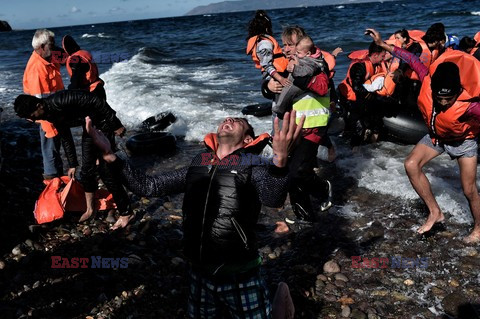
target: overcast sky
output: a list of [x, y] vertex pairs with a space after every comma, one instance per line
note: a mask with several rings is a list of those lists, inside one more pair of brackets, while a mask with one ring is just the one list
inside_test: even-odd
[[15, 29], [29, 29], [106, 22], [180, 16], [197, 6], [218, 2], [217, 0], [78, 0], [74, 1], [68, 0], [0, 0], [0, 20], [6, 20]]

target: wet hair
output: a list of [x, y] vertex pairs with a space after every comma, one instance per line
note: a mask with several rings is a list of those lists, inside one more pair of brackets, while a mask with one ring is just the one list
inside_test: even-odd
[[255, 14], [255, 17], [249, 22], [248, 27], [248, 35], [246, 39], [247, 40], [254, 36], [265, 34], [272, 36], [273, 36], [272, 25], [271, 20], [267, 14], [266, 11], [262, 10], [257, 10]]
[[465, 52], [469, 53], [476, 45], [476, 41], [473, 39], [467, 36], [466, 36], [462, 38], [459, 43], [459, 49]]
[[253, 138], [255, 138], [255, 134], [253, 126], [250, 124], [246, 118], [238, 118], [244, 120], [247, 125], [247, 132], [246, 130], [245, 134]]
[[33, 112], [37, 111], [37, 104], [42, 100], [34, 96], [23, 94], [21, 94], [15, 99], [14, 104], [14, 110], [19, 117], [24, 118], [29, 118]]
[[284, 28], [282, 34], [282, 38], [291, 39], [293, 35], [296, 35], [297, 39], [300, 39], [306, 36], [308, 36], [307, 35], [304, 29], [301, 27], [297, 25], [293, 25], [295, 26], [288, 26]]
[[459, 68], [455, 63], [451, 62], [444, 62], [439, 64], [431, 78], [431, 84], [432, 94], [438, 96], [450, 96], [458, 94], [461, 90], [461, 84]]
[[425, 34], [421, 39], [427, 43], [435, 43], [433, 42], [439, 41], [446, 40], [445, 28], [443, 24], [441, 23], [435, 23], [430, 26], [427, 30]]
[[402, 30], [398, 30], [394, 32], [395, 36], [396, 34], [400, 34], [400, 36], [406, 39], [406, 43], [409, 43], [411, 39], [407, 30], [405, 29], [400, 29]]
[[298, 40], [296, 44], [296, 46], [300, 46], [303, 49], [305, 49], [311, 53], [314, 54], [316, 50], [315, 47], [315, 45], [311, 37], [307, 35]]
[[46, 44], [50, 41], [50, 38], [54, 38], [55, 34], [51, 31], [47, 29], [37, 29], [32, 40], [32, 46], [35, 50]]
[[370, 56], [375, 53], [380, 53], [384, 51], [385, 51], [382, 47], [378, 45], [373, 41], [372, 41], [369, 46], [368, 53], [369, 57]]

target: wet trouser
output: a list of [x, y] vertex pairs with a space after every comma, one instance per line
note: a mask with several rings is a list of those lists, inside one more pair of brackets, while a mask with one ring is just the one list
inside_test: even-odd
[[39, 131], [40, 135], [41, 149], [43, 161], [43, 170], [44, 177], [58, 177], [63, 176], [63, 165], [61, 157], [60, 152], [61, 141], [59, 135], [52, 138], [48, 138], [45, 136], [45, 132], [40, 125]]
[[289, 170], [290, 178], [289, 195], [292, 208], [297, 218], [312, 221], [316, 221], [316, 215], [311, 203], [310, 194], [317, 198], [321, 198], [325, 197], [327, 190], [327, 186], [326, 181], [318, 177], [314, 171], [318, 166], [317, 155], [319, 144], [301, 137], [298, 144], [289, 157]]
[[[114, 173], [114, 171], [108, 167], [107, 163], [104, 161], [101, 153], [95, 145], [92, 138], [88, 134], [84, 128], [82, 138], [82, 165], [80, 175], [81, 182], [84, 188], [85, 192], [94, 192], [98, 189], [97, 174], [97, 168], [96, 161], [99, 160], [98, 171], [100, 177], [107, 189], [112, 195], [120, 215], [126, 215], [130, 214], [130, 201], [127, 193], [123, 186], [119, 175]], [[114, 148], [115, 143], [114, 134], [103, 132], [107, 137]]]

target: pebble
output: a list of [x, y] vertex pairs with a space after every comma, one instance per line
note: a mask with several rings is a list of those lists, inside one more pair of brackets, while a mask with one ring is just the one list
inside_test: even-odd
[[410, 298], [406, 296], [399, 292], [396, 292], [396, 291], [391, 294], [394, 299], [400, 301], [406, 301], [410, 300]]
[[175, 208], [175, 204], [172, 202], [165, 202], [163, 205], [164, 208], [168, 210], [174, 210]]
[[20, 246], [21, 245], [19, 245], [15, 246], [12, 250], [12, 254], [16, 256], [20, 255], [22, 252]]
[[317, 279], [319, 279], [325, 282], [329, 280], [328, 279], [325, 275], [321, 274], [319, 274], [318, 276], [317, 274]]
[[351, 318], [356, 319], [365, 319], [368, 317], [363, 312], [357, 309], [354, 309], [351, 314]]
[[185, 263], [185, 262], [182, 258], [178, 257], [173, 257], [171, 261], [173, 265], [177, 266]]
[[388, 295], [389, 293], [389, 291], [385, 290], [376, 290], [372, 291], [371, 295], [374, 296], [379, 296], [383, 297]]
[[337, 273], [336, 275], [335, 273], [335, 278], [336, 280], [340, 280], [346, 282], [348, 282], [349, 281], [347, 277], [343, 274], [341, 273]]
[[334, 285], [340, 288], [344, 288], [346, 286], [346, 282], [342, 280], [335, 280], [334, 284], [336, 284]]
[[410, 286], [414, 285], [416, 283], [411, 279], [406, 279], [404, 282], [405, 285]]
[[3, 270], [4, 269], [6, 265], [4, 261], [2, 260], [0, 260], [0, 270]]
[[458, 281], [454, 279], [450, 279], [448, 282], [450, 286], [455, 287], [459, 287], [460, 285]]
[[337, 300], [337, 298], [333, 295], [326, 294], [324, 297], [324, 300], [330, 302], [336, 302]]
[[326, 273], [336, 273], [340, 272], [340, 267], [335, 261], [331, 260], [325, 263], [323, 267], [323, 271]]
[[351, 313], [351, 311], [350, 307], [346, 305], [342, 305], [341, 308], [342, 309], [341, 314], [342, 317], [349, 317]]

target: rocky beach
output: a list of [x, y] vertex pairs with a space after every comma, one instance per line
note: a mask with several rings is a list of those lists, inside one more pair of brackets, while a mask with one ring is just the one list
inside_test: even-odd
[[[137, 218], [124, 230], [112, 232], [105, 213], [100, 212], [95, 219], [82, 224], [77, 223], [78, 213], [67, 213], [64, 218], [48, 224], [36, 225], [32, 214], [34, 203], [42, 189], [37, 126], [21, 121], [3, 121], [0, 129], [3, 160], [0, 178], [1, 198], [0, 314], [5, 318], [184, 318], [188, 289], [186, 277], [187, 263], [182, 253], [181, 195], [162, 198], [143, 198], [132, 195]], [[333, 181], [334, 205], [328, 212], [321, 214], [317, 224], [296, 226], [285, 235], [276, 235], [274, 231], [276, 221], [293, 217], [288, 201], [281, 209], [265, 208], [258, 226], [264, 275], [273, 295], [278, 283], [282, 281], [289, 285], [296, 310], [296, 318], [478, 318], [480, 313], [480, 288], [479, 281], [480, 255], [477, 246], [465, 246], [460, 239], [468, 233], [467, 225], [447, 221], [443, 227], [438, 227], [427, 236], [417, 236], [413, 230], [426, 215], [424, 205], [417, 199], [406, 205], [399, 205], [396, 198], [379, 194], [358, 186], [356, 180], [348, 176], [334, 164], [324, 164], [323, 173]], [[129, 157], [133, 164], [153, 173], [186, 165], [193, 154], [202, 149], [201, 145], [179, 141], [178, 152], [170, 157]], [[52, 255], [67, 258], [128, 258], [128, 268], [67, 268], [52, 268]], [[346, 213], [349, 206], [355, 206], [356, 214]]]

